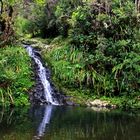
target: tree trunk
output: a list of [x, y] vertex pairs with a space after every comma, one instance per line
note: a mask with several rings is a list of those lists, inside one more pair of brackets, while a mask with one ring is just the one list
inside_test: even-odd
[[3, 2], [4, 1], [0, 0], [0, 14], [4, 13], [3, 12]]

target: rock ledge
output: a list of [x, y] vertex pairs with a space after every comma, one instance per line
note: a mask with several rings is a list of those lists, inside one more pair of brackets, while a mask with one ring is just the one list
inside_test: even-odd
[[110, 101], [104, 101], [97, 99], [96, 99], [92, 101], [87, 101], [86, 105], [90, 107], [94, 107], [103, 108], [110, 108], [114, 109], [118, 107], [117, 106], [110, 103]]

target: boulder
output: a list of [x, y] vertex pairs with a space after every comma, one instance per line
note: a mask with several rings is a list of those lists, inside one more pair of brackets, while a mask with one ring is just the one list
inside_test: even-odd
[[86, 105], [92, 107], [105, 108], [116, 108], [116, 105], [111, 104], [110, 101], [105, 101], [97, 99], [96, 99], [92, 101], [89, 101], [85, 104], [88, 104]]

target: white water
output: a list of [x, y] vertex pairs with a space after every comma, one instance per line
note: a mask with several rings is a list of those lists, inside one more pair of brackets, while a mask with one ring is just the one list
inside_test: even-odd
[[41, 81], [44, 88], [44, 91], [46, 102], [54, 105], [59, 105], [58, 101], [55, 100], [55, 98], [53, 98], [52, 93], [52, 89], [48, 80], [47, 79], [46, 74], [46, 70], [39, 58], [36, 56], [31, 46], [26, 46], [26, 49], [29, 54], [30, 57], [34, 59], [35, 63], [37, 64], [39, 69], [38, 70], [38, 75]]

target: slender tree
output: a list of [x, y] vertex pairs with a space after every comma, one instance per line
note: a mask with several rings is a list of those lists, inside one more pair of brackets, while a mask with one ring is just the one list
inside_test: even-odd
[[4, 1], [0, 0], [0, 11], [1, 15], [3, 11], [3, 2]]

